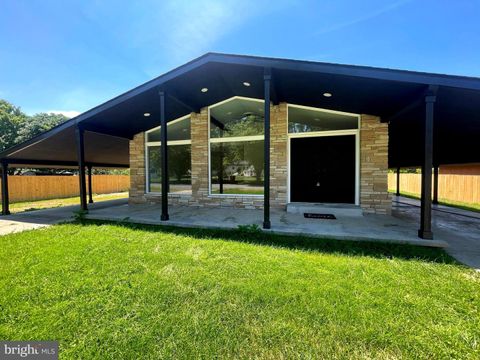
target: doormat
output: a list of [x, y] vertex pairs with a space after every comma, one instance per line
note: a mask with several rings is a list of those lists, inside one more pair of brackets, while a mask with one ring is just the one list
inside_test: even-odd
[[319, 219], [327, 219], [334, 220], [337, 218], [332, 214], [328, 214], [310, 213], [304, 213], [304, 217], [306, 218]]

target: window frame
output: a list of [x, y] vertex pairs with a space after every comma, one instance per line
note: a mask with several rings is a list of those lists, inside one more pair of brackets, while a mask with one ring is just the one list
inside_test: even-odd
[[211, 144], [214, 143], [240, 142], [265, 140], [265, 135], [256, 135], [236, 137], [216, 138], [211, 138], [211, 109], [224, 104], [231, 101], [238, 100], [236, 99], [252, 101], [264, 104], [264, 100], [262, 99], [252, 98], [240, 96], [234, 96], [209, 106], [208, 109], [208, 197], [230, 198], [241, 197], [264, 198], [264, 194], [213, 194], [212, 191], [211, 166]]
[[[160, 125], [145, 132], [144, 145], [144, 155], [145, 163], [144, 161], [145, 171], [145, 194], [159, 195], [163, 192], [154, 191], [150, 191], [149, 176], [149, 161], [148, 154], [149, 147], [157, 146], [161, 146], [161, 141], [148, 141], [148, 134], [153, 132], [161, 128]], [[191, 145], [191, 131], [189, 140], [177, 140], [167, 141], [167, 146], [187, 145]], [[178, 118], [167, 123], [167, 130], [168, 126], [191, 118], [190, 114], [183, 116]], [[167, 194], [173, 194], [180, 195], [191, 196], [191, 194], [184, 194], [176, 192], [170, 192]], [[191, 162], [190, 165], [191, 168]]]

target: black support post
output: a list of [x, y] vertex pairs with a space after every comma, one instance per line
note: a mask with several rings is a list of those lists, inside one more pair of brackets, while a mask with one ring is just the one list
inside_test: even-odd
[[400, 196], [400, 167], [397, 167], [396, 174], [396, 196]]
[[166, 105], [165, 96], [166, 95], [164, 91], [159, 91], [160, 103], [160, 112], [161, 134], [161, 170], [162, 188], [161, 192], [162, 200], [161, 221], [169, 221], [168, 206], [168, 191], [169, 187], [168, 166], [168, 157], [167, 134]]
[[75, 130], [76, 140], [77, 154], [79, 174], [79, 178], [80, 200], [81, 210], [88, 211], [87, 202], [87, 193], [85, 167], [85, 162], [84, 139], [84, 129], [77, 125]]
[[432, 203], [434, 204], [438, 204], [438, 188], [439, 172], [439, 168], [438, 166], [434, 166], [433, 179], [433, 198]]
[[429, 92], [425, 97], [425, 111], [424, 134], [424, 156], [422, 168], [421, 201], [421, 211], [420, 228], [418, 232], [418, 237], [426, 239], [433, 239], [433, 235], [431, 227], [432, 195], [432, 177], [433, 155], [433, 140], [434, 106], [436, 99], [435, 93]]
[[93, 199], [92, 184], [92, 166], [90, 165], [87, 166], [88, 172], [88, 185], [89, 203], [93, 203]]
[[2, 182], [1, 186], [2, 196], [2, 215], [8, 215], [10, 214], [9, 207], [9, 200], [8, 179], [8, 165], [6, 162], [2, 162]]
[[264, 214], [263, 229], [271, 229], [270, 214], [270, 104], [271, 100], [270, 99], [271, 81], [272, 77], [270, 68], [265, 68], [264, 73]]

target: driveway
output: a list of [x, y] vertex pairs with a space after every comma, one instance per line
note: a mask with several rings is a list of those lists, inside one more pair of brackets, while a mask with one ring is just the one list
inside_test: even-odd
[[[23, 212], [0, 217], [0, 236], [12, 233], [41, 228], [62, 222], [70, 220], [73, 218], [74, 212], [80, 210], [78, 205], [73, 206], [69, 206], [47, 209]], [[89, 208], [94, 209], [100, 209], [127, 203], [127, 199], [119, 199], [117, 200], [102, 201], [94, 204], [89, 204]]]
[[[440, 238], [448, 243], [447, 252], [459, 261], [467, 265], [476, 269], [480, 269], [480, 213], [455, 208], [442, 205], [432, 205], [432, 224], [434, 237]], [[419, 225], [420, 209], [420, 201], [403, 197], [393, 197], [393, 215], [408, 221], [415, 222], [417, 229]]]

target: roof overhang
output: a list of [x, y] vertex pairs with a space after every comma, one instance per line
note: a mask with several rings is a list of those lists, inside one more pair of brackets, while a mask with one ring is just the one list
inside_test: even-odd
[[[284, 102], [361, 114], [377, 115], [390, 123], [389, 165], [393, 167], [400, 166], [416, 166], [421, 164], [423, 144], [424, 95], [430, 86], [438, 86], [437, 101], [435, 108], [434, 161], [438, 164], [480, 161], [480, 155], [475, 142], [480, 134], [480, 79], [475, 78], [346, 65], [257, 57], [209, 53], [102, 104], [31, 140], [2, 152], [0, 158], [16, 165], [29, 161], [38, 164], [42, 162], [77, 163], [74, 130], [78, 124], [85, 129], [86, 163], [116, 166], [128, 166], [128, 141], [136, 134], [159, 125], [159, 89], [167, 93], [166, 113], [168, 122], [233, 96], [241, 96], [261, 99], [263, 95], [263, 77], [265, 67], [272, 70], [272, 99], [274, 103]], [[329, 98], [323, 96], [324, 91], [334, 95]], [[151, 117], [143, 117], [144, 112], [149, 112]], [[246, 81], [250, 83], [249, 88], [242, 84]], [[205, 86], [209, 92], [200, 92]]]

